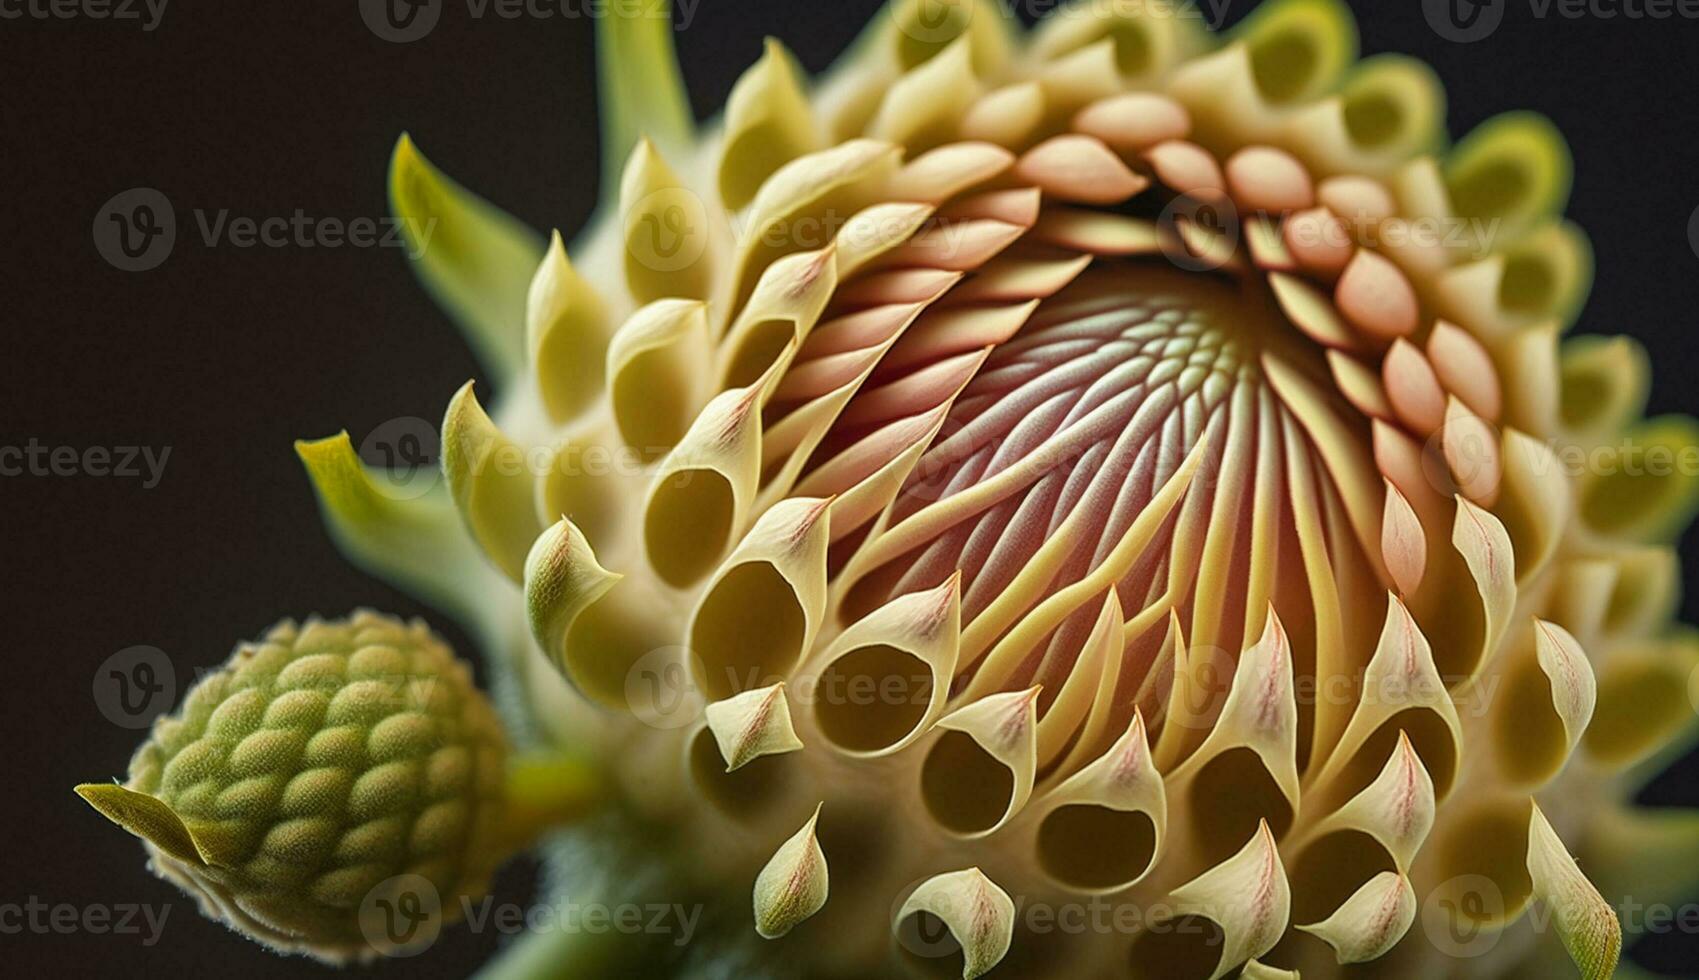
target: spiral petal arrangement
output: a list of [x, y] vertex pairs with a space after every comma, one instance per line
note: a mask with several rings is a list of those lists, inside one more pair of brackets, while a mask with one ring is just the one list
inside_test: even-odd
[[[1691, 737], [1699, 641], [1671, 622], [1679, 587], [1672, 541], [1699, 503], [1693, 472], [1633, 463], [1699, 451], [1691, 419], [1643, 419], [1646, 360], [1631, 340], [1564, 336], [1589, 289], [1591, 251], [1563, 217], [1571, 161], [1544, 119], [1512, 112], [1449, 145], [1442, 87], [1425, 66], [1397, 55], [1359, 59], [1351, 16], [1334, 0], [1271, 0], [1224, 38], [1155, 5], [1068, 4], [1027, 33], [996, 0], [897, 0], [831, 73], [816, 82], [773, 40], [709, 126], [690, 121], [665, 17], [612, 15], [599, 27], [609, 200], [570, 253], [559, 233], [546, 242], [441, 174], [404, 138], [392, 163], [395, 210], [437, 228], [417, 270], [474, 342], [502, 397], [492, 412], [470, 383], [451, 398], [442, 427], [442, 488], [396, 500], [341, 437], [300, 446], [330, 526], [353, 559], [454, 612], [493, 647], [511, 728], [528, 742], [590, 750], [613, 783], [622, 827], [593, 841], [736, 913], [694, 948], [685, 975], [882, 976], [946, 963], [964, 975], [1178, 978], [1555, 974], [1612, 975], [1623, 941], [1613, 903], [1694, 886], [1692, 817], [1635, 809], [1632, 792]], [[1035, 908], [1130, 911], [1113, 928], [1035, 929]]]

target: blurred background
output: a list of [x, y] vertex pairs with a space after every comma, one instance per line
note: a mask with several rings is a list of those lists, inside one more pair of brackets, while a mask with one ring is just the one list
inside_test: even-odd
[[[176, 890], [144, 873], [142, 849], [71, 795], [72, 784], [121, 774], [142, 733], [113, 724], [93, 690], [106, 659], [138, 645], [158, 648], [175, 666], [177, 688], [280, 617], [343, 613], [360, 604], [429, 619], [469, 655], [475, 651], [440, 617], [342, 562], [327, 539], [291, 441], [349, 430], [356, 439], [404, 416], [438, 420], [451, 393], [480, 369], [393, 247], [208, 247], [193, 216], [383, 219], [387, 157], [404, 129], [440, 168], [540, 230], [577, 230], [599, 196], [591, 0], [535, 0], [515, 19], [495, 0], [438, 0], [439, 22], [422, 38], [397, 44], [368, 28], [355, 1], [300, 3], [112, 0], [138, 19], [39, 16], [45, 0], [0, 0], [0, 446], [115, 447], [150, 447], [135, 476], [0, 476], [0, 619], [7, 792], [0, 810], [0, 903], [172, 905], [161, 935], [0, 933], [5, 973], [191, 975], [237, 968], [247, 978], [326, 973], [310, 961], [275, 958], [197, 914]], [[1401, 50], [1431, 62], [1447, 84], [1454, 137], [1502, 109], [1531, 108], [1552, 116], [1574, 147], [1577, 177], [1569, 213], [1592, 236], [1600, 270], [1579, 331], [1632, 334], [1649, 348], [1656, 369], [1650, 411], [1699, 413], [1699, 134], [1699, 19], [1630, 17], [1644, 3], [1597, 0], [1585, 18], [1558, 17], [1544, 0], [1488, 0], [1503, 20], [1487, 38], [1461, 44], [1433, 27], [1422, 3], [1355, 0], [1366, 53]], [[678, 47], [698, 115], [715, 112], [769, 34], [783, 39], [810, 70], [822, 70], [881, 6], [880, 0], [678, 0]], [[147, 272], [119, 271], [96, 248], [97, 215], [112, 197], [138, 187], [154, 189], [175, 207], [178, 239], [168, 259]], [[379, 963], [372, 972], [466, 975], [505, 937], [448, 932], [426, 960]], [[1699, 936], [1667, 935], [1642, 945], [1641, 961], [1668, 974], [1699, 976]], [[1692, 758], [1646, 790], [1646, 803], [1699, 805], [1699, 766]], [[497, 883], [501, 901], [526, 901], [535, 868], [516, 862]], [[1247, 0], [1209, 0], [1230, 26], [1255, 7]], [[1689, 580], [1699, 582], [1699, 549], [1683, 546]], [[1689, 592], [1686, 619], [1699, 622], [1699, 594]]]

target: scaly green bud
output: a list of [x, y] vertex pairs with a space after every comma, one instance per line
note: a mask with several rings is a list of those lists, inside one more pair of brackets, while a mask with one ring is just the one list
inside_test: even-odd
[[423, 624], [360, 610], [347, 620], [278, 623], [257, 643], [242, 643], [224, 666], [206, 676], [188, 693], [178, 713], [161, 718], [132, 760], [125, 785], [84, 784], [76, 791], [103, 815], [145, 840], [152, 870], [196, 898], [204, 913], [271, 947], [337, 962], [373, 956], [384, 941], [360, 921], [389, 881], [401, 875], [436, 899], [446, 918], [459, 912], [461, 896], [479, 897], [505, 852], [503, 783], [508, 749], [500, 722], [463, 663]]

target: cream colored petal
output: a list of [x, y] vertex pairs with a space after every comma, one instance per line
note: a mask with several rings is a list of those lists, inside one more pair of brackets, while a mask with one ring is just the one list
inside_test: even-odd
[[1441, 444], [1452, 478], [1464, 496], [1486, 508], [1496, 505], [1503, 475], [1503, 465], [1500, 448], [1501, 436], [1487, 423], [1469, 409], [1454, 395], [1448, 400]]
[[531, 365], [545, 409], [557, 424], [588, 409], [603, 390], [603, 365], [611, 332], [605, 305], [595, 291], [572, 266], [557, 230], [529, 289], [526, 320]]
[[470, 381], [452, 399], [444, 417], [442, 465], [456, 505], [471, 532], [494, 564], [515, 582], [522, 582], [526, 555], [542, 529], [533, 505], [537, 481], [523, 448], [502, 434], [478, 403]]
[[1313, 286], [1298, 277], [1281, 273], [1274, 273], [1269, 276], [1268, 281], [1283, 312], [1290, 321], [1314, 341], [1328, 348], [1349, 351], [1359, 349], [1360, 343], [1353, 328], [1342, 319], [1331, 300]]
[[763, 182], [785, 163], [817, 148], [822, 139], [800, 77], [800, 68], [781, 43], [769, 37], [762, 59], [744, 73], [732, 90], [726, 105], [725, 135], [719, 165], [719, 187], [726, 209], [738, 211], [752, 200]]
[[1385, 483], [1386, 501], [1382, 529], [1382, 549], [1387, 567], [1400, 592], [1406, 597], [1413, 595], [1419, 590], [1425, 573], [1427, 560], [1427, 535], [1419, 519], [1407, 499], [1388, 479]]
[[884, 193], [898, 200], [939, 205], [977, 186], [993, 180], [1008, 171], [1015, 163], [1015, 155], [1001, 146], [984, 141], [960, 141], [922, 153], [907, 163], [890, 178]]
[[762, 274], [751, 296], [728, 330], [719, 355], [721, 384], [724, 388], [749, 386], [770, 372], [780, 373], [818, 321], [838, 284], [835, 247], [830, 244], [825, 248], [786, 255], [771, 264]]
[[693, 611], [687, 634], [702, 689], [710, 699], [720, 699], [770, 683], [772, 679], [789, 677], [813, 643], [823, 621], [827, 598], [827, 558], [833, 500], [791, 497], [766, 511], [718, 569]]
[[1041, 188], [1047, 196], [1068, 202], [1101, 205], [1118, 204], [1144, 191], [1149, 185], [1149, 180], [1131, 171], [1113, 151], [1093, 137], [1075, 134], [1052, 137], [1024, 154], [1016, 165], [1015, 176]]
[[941, 144], [954, 132], [961, 117], [982, 91], [973, 66], [971, 39], [964, 37], [953, 42], [939, 55], [904, 75], [892, 85], [867, 131], [870, 136], [914, 148], [926, 149]]
[[1550, 565], [1569, 530], [1574, 508], [1571, 484], [1563, 464], [1548, 443], [1512, 429], [1504, 431], [1500, 453], [1503, 470], [1502, 492], [1495, 509], [1504, 521], [1516, 554], [1519, 584], [1530, 582]]
[[1434, 661], [1432, 648], [1403, 601], [1389, 594], [1385, 623], [1375, 652], [1364, 672], [1359, 699], [1340, 741], [1314, 778], [1315, 785], [1325, 787], [1339, 775], [1380, 729], [1412, 709], [1432, 712], [1444, 724], [1442, 730], [1430, 732], [1415, 746], [1429, 769], [1441, 773], [1435, 780], [1440, 797], [1446, 795], [1461, 761], [1462, 729], [1456, 708]]
[[1552, 622], [1535, 621], [1536, 649], [1539, 665], [1551, 684], [1552, 704], [1562, 722], [1570, 749], [1575, 748], [1590, 723], [1597, 700], [1597, 687], [1589, 659], [1571, 634]]
[[1094, 102], [1077, 112], [1072, 121], [1074, 131], [1095, 137], [1117, 150], [1126, 153], [1136, 153], [1162, 142], [1183, 139], [1190, 133], [1191, 120], [1184, 108], [1172, 100], [1159, 94], [1140, 92], [1129, 92]]
[[1474, 335], [1445, 320], [1435, 322], [1426, 347], [1428, 357], [1442, 385], [1459, 398], [1476, 414], [1490, 421], [1498, 420], [1502, 411], [1502, 397], [1497, 370], [1487, 349]]
[[842, 282], [890, 250], [899, 246], [921, 230], [934, 213], [932, 204], [896, 202], [873, 205], [856, 213], [839, 230], [835, 238], [836, 249], [837, 281]]
[[1115, 892], [1136, 884], [1160, 862], [1167, 825], [1167, 805], [1163, 780], [1152, 759], [1142, 715], [1137, 710], [1127, 732], [1104, 754], [1045, 795], [1037, 806], [1042, 815], [1036, 826], [1036, 852], [1047, 873], [1072, 890], [1093, 893]]
[[685, 435], [707, 397], [706, 382], [702, 367], [711, 358], [707, 306], [699, 300], [665, 299], [641, 307], [616, 332], [606, 354], [612, 412], [622, 439], [645, 460], [658, 459], [672, 449]]
[[1016, 910], [1012, 899], [976, 867], [930, 877], [910, 894], [898, 911], [895, 929], [911, 916], [924, 912], [935, 916], [943, 922], [963, 950], [963, 980], [972, 980], [991, 970], [1006, 954], [1012, 942]]
[[960, 134], [964, 139], [988, 142], [1011, 148], [1019, 148], [1028, 142], [1043, 122], [1046, 110], [1046, 98], [1042, 87], [1034, 80], [1012, 84], [988, 92], [968, 108], [961, 121]]
[[1208, 980], [1219, 980], [1248, 960], [1263, 955], [1273, 948], [1287, 929], [1290, 910], [1290, 888], [1272, 832], [1265, 821], [1237, 854], [1173, 891], [1167, 903], [1177, 915], [1194, 915], [1214, 921], [1222, 930], [1219, 960]]
[[1383, 256], [1369, 249], [1360, 249], [1342, 273], [1335, 289], [1335, 303], [1344, 317], [1371, 337], [1386, 340], [1407, 336], [1415, 331], [1420, 324], [1420, 306], [1413, 287], [1405, 273]]
[[753, 902], [757, 933], [765, 939], [776, 939], [787, 934], [797, 925], [819, 911], [826, 903], [829, 891], [829, 878], [826, 860], [816, 837], [815, 830], [823, 804], [819, 804], [803, 828], [781, 845], [759, 874], [755, 882]]
[[1293, 214], [1283, 224], [1282, 231], [1288, 250], [1302, 267], [1313, 275], [1330, 279], [1341, 274], [1350, 262], [1356, 250], [1356, 245], [1345, 224], [1328, 208], [1316, 207]]
[[1472, 678], [1497, 649], [1515, 606], [1518, 592], [1516, 584], [1516, 557], [1509, 537], [1502, 522], [1497, 517], [1462, 497], [1457, 497], [1457, 516], [1451, 541], [1463, 558], [1475, 583], [1482, 604], [1484, 622], [1479, 652], [1469, 673]]
[[855, 755], [880, 756], [898, 752], [922, 736], [944, 712], [949, 697], [960, 640], [960, 573], [934, 589], [898, 596], [845, 629], [820, 656], [821, 668], [811, 681], [815, 684], [814, 711], [817, 724], [834, 746]]
[[644, 543], [649, 562], [663, 581], [680, 588], [699, 580], [715, 567], [736, 534], [745, 526], [758, 486], [761, 457], [760, 398], [765, 381], [752, 386], [723, 392], [708, 403], [681, 441], [661, 463], [649, 487], [645, 506]]
[[1382, 366], [1382, 379], [1389, 402], [1401, 421], [1418, 436], [1424, 437], [1439, 431], [1444, 424], [1447, 405], [1446, 395], [1431, 364], [1417, 346], [1399, 337], [1385, 356]]
[[1339, 964], [1366, 963], [1379, 959], [1401, 940], [1413, 923], [1417, 912], [1417, 899], [1408, 878], [1395, 872], [1381, 872], [1360, 888], [1327, 919], [1314, 925], [1300, 925], [1295, 928], [1316, 936], [1333, 947]]
[[1239, 657], [1232, 684], [1217, 720], [1198, 750], [1169, 776], [1171, 788], [1189, 787], [1207, 764], [1235, 749], [1245, 748], [1253, 751], [1295, 814], [1300, 795], [1297, 765], [1298, 716], [1290, 642], [1276, 614], [1270, 608], [1260, 640]]
[[705, 710], [707, 724], [727, 765], [727, 772], [733, 772], [757, 758], [796, 751], [805, 747], [795, 733], [783, 682], [764, 688], [754, 689], [708, 705]]
[[709, 299], [712, 285], [712, 231], [708, 209], [701, 197], [683, 184], [651, 142], [640, 139], [627, 164], [620, 185], [620, 209], [624, 231], [623, 266], [627, 287], [636, 304], [645, 304], [662, 298]]
[[1365, 834], [1381, 845], [1399, 869], [1407, 871], [1412, 867], [1435, 822], [1437, 810], [1434, 782], [1406, 732], [1400, 731], [1397, 745], [1376, 778], [1340, 808], [1325, 816], [1292, 844], [1296, 849], [1332, 834], [1353, 832]]
[[526, 608], [532, 634], [543, 651], [565, 676], [586, 693], [595, 694], [589, 690], [587, 663], [600, 652], [568, 641], [574, 623], [588, 609], [607, 594], [623, 577], [602, 568], [584, 535], [568, 520], [563, 518], [539, 536], [526, 559], [524, 580]]
[[948, 714], [935, 725], [941, 734], [928, 753], [921, 775], [922, 796], [935, 821], [952, 833], [969, 838], [983, 837], [1002, 827], [1024, 807], [1033, 789], [1036, 766], [1037, 703], [1039, 688], [991, 695]]
[[1265, 146], [1250, 146], [1239, 150], [1225, 161], [1224, 170], [1228, 190], [1241, 209], [1248, 212], [1262, 211], [1278, 215], [1311, 207], [1315, 200], [1314, 184], [1305, 166], [1295, 157], [1281, 149]]

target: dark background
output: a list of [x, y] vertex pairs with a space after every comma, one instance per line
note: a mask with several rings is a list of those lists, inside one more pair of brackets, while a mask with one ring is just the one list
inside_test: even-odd
[[[388, 152], [404, 128], [441, 168], [540, 229], [577, 229], [598, 197], [591, 20], [471, 18], [464, 0], [451, 0], [430, 37], [391, 45], [367, 31], [352, 0], [283, 3], [171, 0], [158, 29], [84, 21], [0, 20], [0, 419], [0, 445], [172, 446], [162, 483], [147, 491], [136, 478], [0, 477], [0, 604], [5, 790], [0, 807], [0, 902], [174, 903], [161, 942], [145, 950], [136, 936], [0, 935], [0, 971], [195, 975], [234, 968], [253, 978], [318, 971], [307, 961], [273, 958], [198, 916], [173, 888], [144, 874], [140, 848], [73, 797], [72, 784], [120, 774], [139, 735], [107, 723], [90, 695], [97, 664], [136, 643], [161, 647], [184, 671], [221, 660], [237, 637], [252, 637], [277, 618], [368, 604], [407, 615], [429, 611], [343, 563], [324, 534], [290, 441], [348, 428], [357, 438], [398, 415], [438, 418], [451, 392], [480, 369], [391, 248], [206, 248], [191, 224], [194, 209], [253, 216], [383, 217]], [[1652, 410], [1697, 412], [1699, 262], [1687, 226], [1698, 201], [1699, 21], [1535, 18], [1529, 0], [1509, 0], [1504, 24], [1489, 40], [1462, 46], [1437, 37], [1414, 0], [1358, 2], [1365, 52], [1406, 51], [1433, 63], [1447, 83], [1454, 136], [1503, 108], [1544, 111], [1569, 137], [1578, 165], [1571, 214], [1593, 237], [1600, 272], [1580, 330], [1636, 335], [1657, 365]], [[878, 0], [702, 0], [677, 40], [698, 114], [715, 111], [768, 34], [783, 38], [811, 70], [823, 69], [879, 6]], [[176, 205], [180, 237], [171, 259], [149, 273], [118, 272], [97, 255], [90, 229], [98, 208], [120, 190], [156, 187]], [[424, 960], [382, 964], [379, 971], [463, 975], [492, 952], [500, 937], [453, 931]], [[1662, 969], [1699, 975], [1699, 936], [1662, 940], [1646, 956]], [[1688, 764], [1649, 791], [1652, 802], [1699, 804], [1699, 766]], [[503, 898], [524, 900], [532, 868], [512, 867], [499, 884]], [[1688, 540], [1687, 574], [1699, 582], [1699, 554]], [[1230, 23], [1253, 5], [1233, 0]]]

